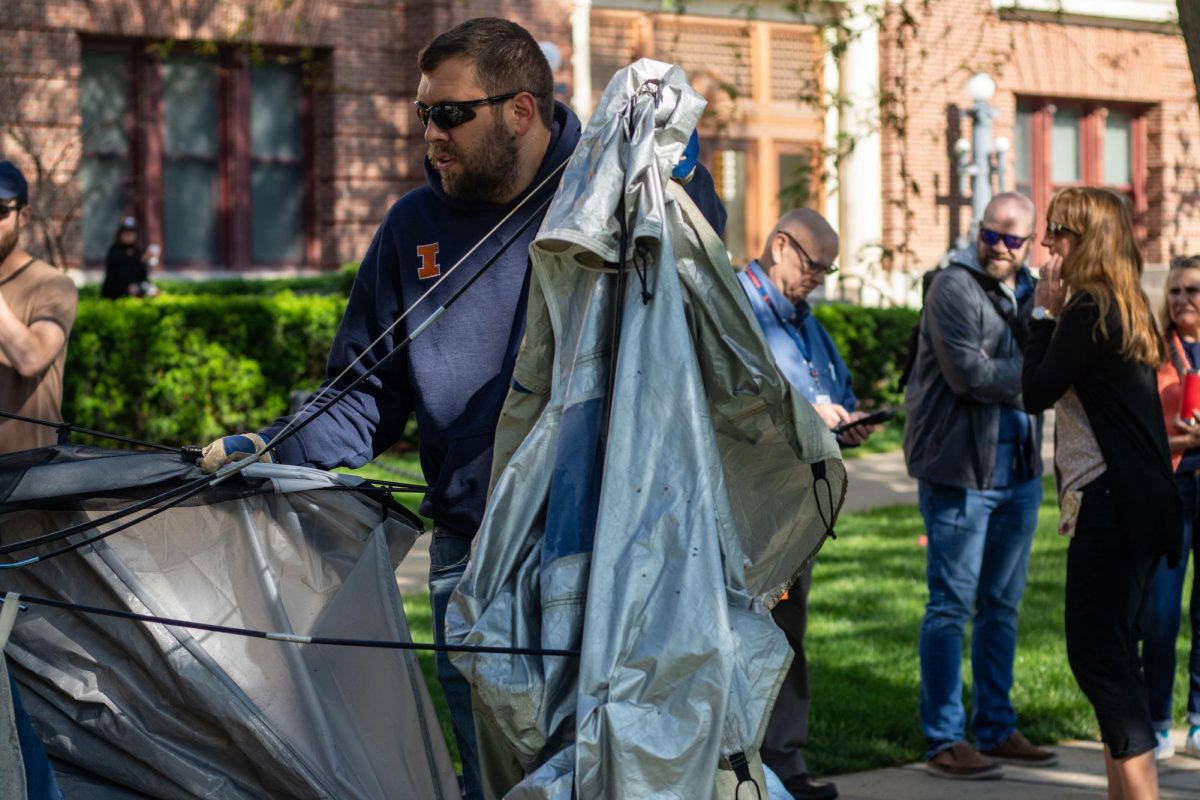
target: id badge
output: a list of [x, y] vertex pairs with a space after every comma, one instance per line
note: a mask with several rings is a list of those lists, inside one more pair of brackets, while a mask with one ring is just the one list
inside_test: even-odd
[[831, 404], [831, 396], [826, 393], [817, 394], [813, 402], [815, 404]]

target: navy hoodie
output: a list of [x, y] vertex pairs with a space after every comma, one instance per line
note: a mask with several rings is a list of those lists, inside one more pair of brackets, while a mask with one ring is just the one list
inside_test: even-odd
[[[549, 181], [497, 232], [486, 235], [521, 199], [505, 205], [466, 202], [446, 196], [435, 168], [424, 162], [428, 185], [411, 191], [391, 207], [363, 259], [328, 359], [326, 387], [404, 311], [413, 308], [395, 329], [381, 339], [339, 384], [344, 386], [373, 366], [419, 326], [477, 271], [536, 212], [537, 218], [501, 254], [494, 264], [421, 335], [339, 403], [276, 448], [280, 462], [324, 468], [362, 466], [399, 440], [410, 414], [416, 413], [421, 467], [431, 489], [420, 510], [445, 532], [472, 538], [482, 518], [490, 474], [495, 429], [509, 386], [524, 327], [529, 270], [528, 252], [545, 212], [539, 208], [557, 189], [561, 172]], [[531, 187], [535, 186], [572, 154], [580, 137], [580, 121], [568, 107], [556, 102], [550, 145]], [[723, 226], [724, 212], [714, 194], [711, 178], [701, 165], [687, 189], [719, 232]], [[481, 239], [482, 245], [427, 298], [417, 301]], [[276, 436], [288, 419], [283, 417], [263, 433]]]

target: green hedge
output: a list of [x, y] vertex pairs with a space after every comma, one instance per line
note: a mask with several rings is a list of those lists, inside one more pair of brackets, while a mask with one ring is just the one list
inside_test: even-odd
[[890, 405], [900, 411], [903, 403], [903, 395], [898, 386], [898, 381], [906, 363], [910, 333], [919, 320], [919, 310], [908, 308], [867, 308], [845, 304], [822, 304], [814, 307], [813, 313], [830, 334], [851, 371], [854, 390], [864, 411]]
[[290, 390], [315, 386], [323, 375], [325, 360], [346, 302], [340, 295], [299, 296], [288, 292], [267, 296], [164, 295], [152, 301], [81, 299], [69, 346], [64, 387], [63, 418], [76, 425], [172, 445], [202, 444], [224, 433], [259, 429], [287, 410]]
[[[202, 444], [229, 432], [260, 429], [287, 410], [292, 390], [313, 388], [322, 379], [326, 358], [346, 301], [342, 294], [301, 296], [284, 292], [272, 295], [252, 293], [235, 296], [166, 294], [151, 301], [81, 299], [67, 357], [63, 417], [75, 425], [171, 445]], [[919, 315], [912, 309], [871, 309], [839, 304], [818, 305], [814, 311], [852, 368], [855, 390], [863, 408], [902, 404], [896, 383], [905, 362], [909, 334]]]

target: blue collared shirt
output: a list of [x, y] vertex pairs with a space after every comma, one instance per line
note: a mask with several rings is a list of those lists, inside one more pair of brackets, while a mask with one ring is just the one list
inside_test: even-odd
[[757, 261], [752, 261], [744, 272], [738, 275], [781, 374], [811, 403], [837, 403], [850, 412], [856, 408], [857, 400], [851, 387], [850, 373], [829, 335], [812, 314], [808, 303], [791, 304], [773, 284]]

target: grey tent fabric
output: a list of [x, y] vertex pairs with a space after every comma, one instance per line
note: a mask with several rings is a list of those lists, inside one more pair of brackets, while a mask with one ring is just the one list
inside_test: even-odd
[[[91, 787], [77, 797], [401, 799], [459, 797], [456, 779], [414, 652], [290, 643], [100, 617], [32, 605], [19, 619], [7, 648], [10, 666], [51, 756], [68, 765], [64, 785]], [[257, 464], [191, 500], [83, 549], [29, 567], [0, 571], [0, 590], [180, 619], [277, 632], [378, 640], [410, 640], [393, 571], [419, 533], [384, 497], [354, 488], [357, 479], [297, 467]], [[9, 544], [93, 518], [201, 475], [177, 456], [62, 447], [0, 457], [0, 543]]]
[[[670, 174], [705, 106], [677, 67], [644, 59], [617, 74], [604, 93], [535, 240], [526, 333], [498, 428], [490, 501], [465, 574], [447, 614], [447, 639], [457, 643], [582, 649], [580, 659], [454, 654], [451, 659], [472, 683], [485, 779], [490, 796], [537, 800], [580, 798], [679, 798], [734, 797], [717, 773], [724, 757], [756, 751], [791, 651], [766, 612], [820, 548], [844, 499], [845, 475], [836, 444], [812, 408], [780, 377], [719, 239]], [[633, 261], [624, 291], [617, 358], [612, 352], [623, 208]]]

